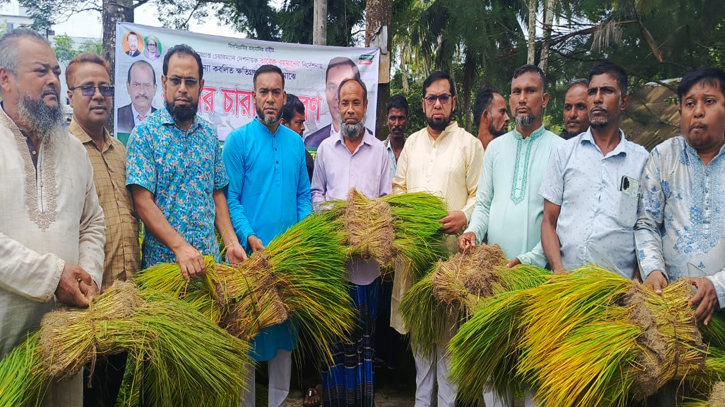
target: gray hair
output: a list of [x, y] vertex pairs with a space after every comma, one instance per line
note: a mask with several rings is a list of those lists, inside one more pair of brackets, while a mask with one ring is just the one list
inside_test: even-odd
[[580, 85], [585, 87], [588, 88], [589, 84], [589, 80], [584, 78], [578, 78], [580, 79], [575, 79], [569, 82], [566, 87], [564, 92], [565, 96], [566, 94], [571, 89], [576, 86]]
[[30, 29], [24, 28], [20, 28], [9, 31], [0, 37], [0, 67], [2, 67], [14, 74], [17, 74], [17, 68], [20, 58], [19, 53], [20, 49], [18, 45], [19, 40], [23, 38], [33, 39], [41, 42], [52, 48], [48, 40], [38, 33]]

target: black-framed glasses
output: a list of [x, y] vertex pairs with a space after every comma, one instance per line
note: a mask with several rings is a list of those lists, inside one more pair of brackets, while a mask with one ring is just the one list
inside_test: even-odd
[[73, 91], [80, 88], [82, 96], [91, 97], [95, 95], [96, 89], [98, 89], [103, 97], [110, 97], [114, 95], [114, 86], [108, 86], [102, 85], [98, 86], [90, 85], [83, 85], [72, 88], [69, 88], [69, 90]]
[[427, 105], [431, 106], [435, 105], [435, 104], [438, 99], [441, 103], [443, 105], [447, 104], [450, 100], [452, 96], [451, 94], [443, 93], [445, 94], [435, 95], [431, 95], [424, 97], [425, 102], [426, 100]]
[[199, 82], [198, 79], [194, 78], [186, 77], [188, 78], [183, 78], [175, 76], [168, 78], [174, 86], [180, 86], [182, 82], [183, 81], [186, 87], [189, 88], [193, 88], [197, 86]]
[[147, 45], [149, 47], [157, 47], [157, 44], [156, 43], [148, 42]]

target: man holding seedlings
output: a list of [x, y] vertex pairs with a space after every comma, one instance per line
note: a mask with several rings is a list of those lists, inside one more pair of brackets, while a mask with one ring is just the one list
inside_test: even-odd
[[538, 193], [544, 198], [544, 218], [541, 229], [543, 246], [550, 265], [555, 272], [575, 269], [591, 262], [620, 273], [628, 278], [640, 279], [635, 254], [634, 227], [637, 217], [637, 199], [639, 191], [639, 182], [648, 154], [644, 148], [627, 140], [619, 127], [621, 116], [630, 100], [627, 93], [628, 79], [625, 71], [614, 63], [603, 62], [590, 69], [587, 103], [590, 128], [584, 132], [558, 146], [552, 155], [546, 175]]
[[164, 107], [158, 110], [135, 128], [129, 140], [127, 154], [126, 183], [131, 189], [135, 206], [146, 227], [142, 250], [142, 267], [146, 268], [155, 264], [165, 262], [178, 264], [186, 280], [203, 277], [206, 270], [203, 255], [219, 256], [219, 247], [215, 234], [215, 225], [227, 249], [227, 259], [233, 264], [247, 258], [233, 230], [223, 189], [228, 182], [216, 133], [211, 124], [197, 115], [200, 92], [204, 84], [201, 57], [187, 45], [182, 44], [171, 48], [164, 57], [162, 83], [166, 99]]
[[[489, 145], [483, 160], [483, 167], [471, 221], [465, 232], [458, 238], [458, 247], [462, 251], [481, 243], [486, 236], [488, 244], [498, 244], [510, 260], [508, 268], [523, 263], [542, 267], [547, 264], [541, 242], [541, 223], [543, 216], [543, 200], [537, 193], [544, 177], [545, 170], [552, 152], [563, 140], [543, 127], [543, 111], [550, 99], [545, 90], [545, 74], [535, 65], [523, 65], [514, 71], [509, 102], [516, 124], [515, 129], [492, 141]], [[487, 406], [513, 405], [513, 395], [499, 395], [492, 392], [485, 392], [484, 397]], [[531, 395], [527, 392], [526, 405], [532, 405]]]
[[697, 292], [690, 301], [691, 306], [697, 306], [695, 317], [707, 324], [713, 312], [725, 303], [725, 213], [725, 147], [725, 72], [717, 68], [705, 68], [684, 76], [678, 87], [682, 135], [665, 141], [654, 149], [650, 155], [641, 178], [639, 207], [635, 231], [638, 261], [645, 284], [659, 292], [671, 282], [682, 277], [689, 277]]
[[[429, 192], [443, 198], [447, 205], [449, 214], [440, 220], [442, 231], [451, 235], [445, 244], [450, 251], [455, 251], [456, 243], [455, 235], [466, 227], [474, 207], [484, 153], [481, 143], [472, 135], [461, 128], [451, 118], [457, 99], [453, 80], [446, 72], [433, 72], [424, 82], [422, 105], [428, 125], [408, 138], [399, 159], [393, 186], [394, 193]], [[427, 407], [433, 404], [433, 390], [438, 382], [438, 407], [454, 407], [456, 397], [456, 386], [448, 380], [449, 362], [446, 353], [446, 343], [455, 332], [455, 320], [451, 322], [434, 355], [422, 355], [414, 348], [416, 368], [416, 407]], [[404, 270], [400, 270], [396, 267], [391, 310], [391, 325], [402, 334], [406, 334], [407, 330], [398, 311], [401, 299], [414, 282]]]
[[[281, 69], [273, 65], [262, 65], [253, 75], [256, 119], [231, 133], [225, 143], [223, 157], [230, 179], [227, 194], [234, 230], [248, 253], [261, 252], [272, 239], [309, 215], [311, 211], [310, 184], [306, 164], [304, 144], [299, 135], [280, 123], [287, 95], [284, 89], [284, 77]], [[250, 344], [252, 358], [256, 361], [268, 361], [269, 377], [268, 407], [283, 407], [289, 391], [291, 372], [291, 353], [297, 346], [297, 330], [290, 320], [261, 330]], [[242, 406], [254, 406], [255, 396], [254, 365], [250, 363], [249, 382], [243, 395]]]
[[[320, 144], [315, 161], [312, 186], [312, 201], [317, 209], [329, 200], [345, 200], [350, 190], [354, 188], [371, 200], [392, 193], [389, 158], [384, 144], [366, 131], [365, 124], [368, 103], [366, 86], [360, 79], [346, 79], [341, 82], [337, 92], [340, 113], [339, 134], [330, 136]], [[376, 321], [380, 273], [380, 265], [375, 259], [354, 259], [347, 265], [350, 295], [357, 313], [357, 324], [349, 342], [337, 342], [332, 350], [334, 365], [322, 367], [323, 404], [334, 406], [356, 406], [374, 407], [373, 367], [374, 355], [372, 340]]]
[[[93, 170], [83, 145], [62, 129], [62, 112], [60, 104], [60, 68], [52, 49], [45, 38], [28, 29], [15, 29], [0, 37], [0, 93], [2, 97], [0, 120], [0, 195], [2, 206], [0, 213], [0, 301], [0, 359], [4, 357], [31, 332], [39, 328], [41, 319], [58, 302], [77, 307], [87, 307], [99, 291], [103, 277], [104, 219], [94, 185]], [[83, 401], [82, 378], [81, 373], [70, 380], [53, 384], [45, 395], [44, 406], [81, 406]]]
[[[105, 257], [102, 290], [106, 290], [117, 280], [131, 280], [140, 267], [140, 253], [138, 235], [138, 225], [130, 192], [126, 188], [126, 151], [121, 142], [111, 136], [104, 126], [113, 102], [113, 91], [108, 64], [106, 60], [94, 54], [84, 54], [73, 57], [66, 69], [67, 92], [73, 112], [73, 119], [68, 129], [84, 146], [91, 161], [96, 192], [105, 217]], [[84, 388], [84, 403], [89, 406], [98, 404], [102, 399], [104, 405], [113, 405], [121, 385], [126, 362], [126, 352], [98, 361], [95, 367], [92, 386]]]

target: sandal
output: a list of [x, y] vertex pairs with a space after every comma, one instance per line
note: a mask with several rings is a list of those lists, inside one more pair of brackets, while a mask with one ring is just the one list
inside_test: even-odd
[[303, 407], [316, 407], [320, 406], [321, 402], [320, 396], [319, 396], [316, 388], [309, 388], [306, 392], [303, 402]]

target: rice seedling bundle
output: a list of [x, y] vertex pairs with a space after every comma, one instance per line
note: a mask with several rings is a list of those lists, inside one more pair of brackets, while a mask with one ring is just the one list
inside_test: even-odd
[[443, 246], [443, 241], [446, 235], [440, 230], [441, 225], [438, 221], [447, 216], [448, 212], [445, 203], [438, 197], [429, 193], [420, 192], [386, 196], [380, 199], [391, 206], [393, 217], [393, 225], [395, 232], [395, 237], [393, 241], [393, 254], [406, 265], [406, 270], [396, 268], [396, 272], [405, 272], [412, 281], [419, 281], [425, 274], [429, 272], [439, 259], [446, 259], [448, 254]]
[[138, 273], [136, 280], [142, 287], [155, 289], [171, 293], [187, 301], [194, 301], [195, 307], [232, 334], [246, 341], [252, 340], [260, 330], [290, 320], [307, 328], [315, 340], [315, 344], [303, 344], [311, 349], [329, 349], [334, 341], [347, 336], [354, 326], [354, 313], [348, 291], [345, 265], [347, 258], [344, 244], [346, 240], [342, 220], [335, 211], [311, 215], [293, 226], [270, 242], [263, 252], [254, 253], [247, 261], [234, 265], [215, 264], [212, 258], [207, 258], [207, 270], [205, 279], [187, 284], [181, 275], [178, 265], [170, 264], [156, 266]]
[[499, 245], [480, 245], [468, 251], [451, 256], [447, 261], [439, 261], [434, 270], [415, 285], [404, 295], [400, 310], [404, 321], [411, 331], [412, 346], [424, 355], [432, 355], [441, 339], [446, 337], [446, 330], [452, 330], [457, 321], [472, 314], [481, 300], [501, 292], [535, 286], [544, 282], [545, 276], [550, 274], [547, 270], [526, 265], [522, 265], [509, 269], [505, 267], [507, 260]]
[[704, 377], [712, 379], [725, 363], [707, 371], [705, 362], [708, 352], [688, 302], [692, 295], [692, 287], [687, 279], [679, 280], [669, 285], [660, 296], [640, 284], [595, 266], [589, 266], [569, 274], [551, 276], [540, 286], [498, 295], [480, 303], [474, 316], [463, 326], [451, 342], [452, 366], [451, 377], [460, 384], [459, 392], [464, 398], [475, 399], [489, 379], [500, 394], [506, 394], [510, 389], [526, 385], [536, 390], [536, 398], [549, 405], [565, 407], [615, 406], [638, 405], [671, 380], [702, 381]]
[[725, 407], [725, 382], [719, 381], [713, 386], [711, 391], [706, 400], [691, 399], [677, 405], [683, 407]]
[[522, 354], [519, 365], [520, 372], [538, 388], [537, 395], [540, 399], [562, 406], [583, 406], [624, 405], [630, 400], [643, 401], [671, 380], [683, 379], [702, 371], [707, 351], [688, 302], [692, 295], [691, 284], [685, 279], [675, 281], [663, 290], [662, 296], [635, 282], [600, 268], [590, 267], [571, 274], [553, 277], [545, 284], [532, 290], [531, 300], [524, 309], [522, 319], [528, 324], [522, 342]]
[[89, 361], [93, 365], [97, 358], [124, 351], [128, 351], [130, 359], [143, 366], [143, 376], [139, 381], [145, 388], [152, 405], [164, 406], [181, 405], [204, 405], [227, 406], [237, 405], [239, 392], [245, 382], [243, 365], [247, 362], [247, 344], [231, 336], [197, 312], [186, 303], [165, 294], [150, 290], [138, 291], [133, 283], [118, 281], [106, 292], [95, 299], [91, 307], [87, 309], [59, 310], [48, 313], [42, 320], [40, 330], [16, 348], [0, 362], [0, 406], [37, 406], [50, 383], [74, 377]]

